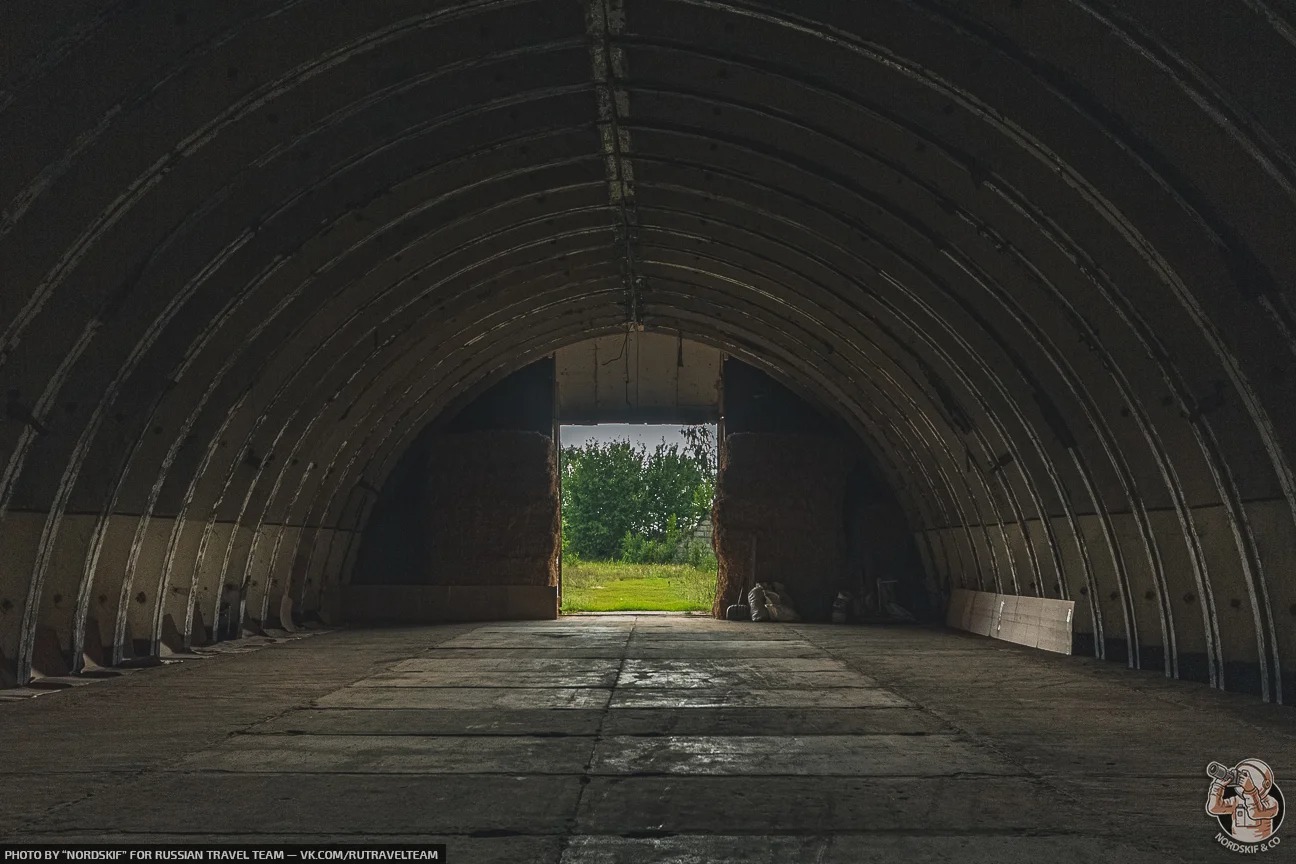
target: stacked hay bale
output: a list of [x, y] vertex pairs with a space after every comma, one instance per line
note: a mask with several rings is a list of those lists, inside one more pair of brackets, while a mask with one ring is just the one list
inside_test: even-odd
[[439, 435], [430, 448], [424, 542], [429, 570], [427, 585], [556, 585], [559, 536], [559, 482], [552, 438], [535, 432], [493, 431]]
[[843, 505], [847, 472], [853, 460], [844, 444], [833, 438], [811, 435], [740, 433], [727, 436], [717, 482], [717, 490], [712, 515], [719, 576], [713, 615], [723, 618], [728, 605], [739, 602], [752, 583], [753, 547], [755, 543], [755, 578], [761, 582], [784, 582], [797, 610], [806, 621], [827, 621], [835, 588], [846, 572], [846, 547], [843, 526]]

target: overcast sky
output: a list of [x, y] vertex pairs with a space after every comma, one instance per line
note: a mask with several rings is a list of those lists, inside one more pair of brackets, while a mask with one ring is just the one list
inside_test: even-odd
[[680, 432], [681, 425], [615, 424], [602, 424], [591, 426], [561, 426], [561, 445], [566, 446], [572, 445], [579, 446], [589, 441], [595, 441], [601, 443], [619, 439], [627, 439], [636, 444], [641, 443], [650, 448], [654, 446], [663, 439], [669, 444], [683, 444], [684, 440]]

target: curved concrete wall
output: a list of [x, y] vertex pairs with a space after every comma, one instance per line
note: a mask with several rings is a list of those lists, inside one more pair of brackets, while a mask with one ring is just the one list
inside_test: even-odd
[[0, 647], [8, 681], [25, 679], [55, 647], [79, 657], [88, 642], [145, 646], [211, 618], [223, 585], [249, 585], [249, 605], [274, 609], [285, 592], [309, 609], [346, 574], [372, 495], [411, 436], [444, 405], [567, 343], [640, 325], [720, 346], [838, 410], [871, 443], [910, 515], [927, 565], [944, 587], [1075, 599], [1077, 622], [1098, 655], [1288, 702], [1296, 685], [1296, 401], [1293, 397], [1296, 17], [1272, 0], [1170, 3], [696, 0], [469, 0], [442, 3], [281, 0], [259, 4], [4, 4], [0, 82], [0, 367], [7, 405], [0, 426]]

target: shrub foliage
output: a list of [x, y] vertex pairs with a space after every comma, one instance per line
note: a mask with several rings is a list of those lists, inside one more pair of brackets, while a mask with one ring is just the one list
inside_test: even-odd
[[567, 447], [562, 450], [563, 553], [587, 560], [618, 560], [635, 563], [685, 563], [706, 567], [713, 557], [709, 546], [692, 539], [698, 527], [709, 517], [715, 486], [716, 458], [715, 438], [707, 426], [683, 428], [684, 445], [660, 443], [653, 449], [624, 440]]

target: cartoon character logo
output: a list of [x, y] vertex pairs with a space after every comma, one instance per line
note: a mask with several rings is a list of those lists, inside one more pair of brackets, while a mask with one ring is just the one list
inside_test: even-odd
[[[1283, 797], [1269, 765], [1257, 758], [1247, 758], [1230, 768], [1219, 762], [1211, 762], [1205, 771], [1212, 780], [1206, 802], [1206, 812], [1218, 820], [1222, 833], [1217, 839], [1230, 848], [1240, 844], [1248, 844], [1246, 848], [1238, 847], [1236, 851], [1257, 851], [1252, 846], [1260, 844], [1261, 852], [1278, 843], [1275, 835], [1281, 825], [1285, 808]], [[1227, 843], [1224, 837], [1230, 838], [1237, 843]]]

